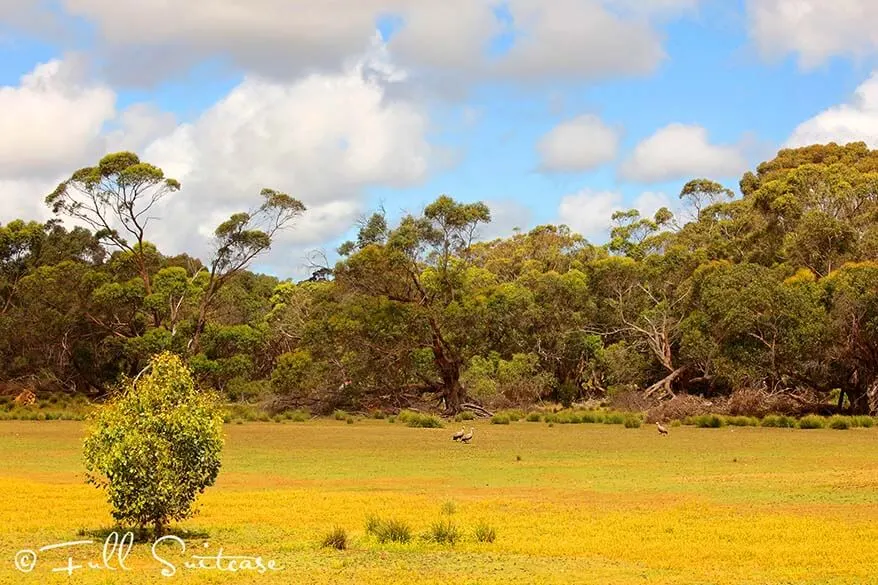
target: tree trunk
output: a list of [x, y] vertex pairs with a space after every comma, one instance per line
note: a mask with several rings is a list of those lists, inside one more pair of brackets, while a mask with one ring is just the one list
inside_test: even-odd
[[154, 520], [154, 537], [157, 538], [164, 536], [165, 532], [166, 524], [164, 519], [158, 518]]
[[686, 365], [673, 371], [667, 376], [651, 386], [644, 391], [644, 396], [648, 398], [655, 398], [659, 400], [666, 398], [673, 398], [675, 395], [673, 389], [674, 384], [686, 370]]

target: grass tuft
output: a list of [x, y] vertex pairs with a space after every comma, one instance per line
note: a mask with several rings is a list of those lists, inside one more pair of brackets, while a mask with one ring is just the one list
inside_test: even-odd
[[640, 428], [642, 423], [641, 418], [636, 415], [627, 415], [623, 423], [625, 428]]
[[528, 422], [540, 422], [542, 419], [541, 414], [536, 412], [532, 412], [527, 415], [526, 420]]
[[480, 522], [474, 529], [474, 537], [477, 542], [484, 543], [493, 543], [496, 539], [496, 530], [490, 525], [484, 522]]
[[839, 430], [847, 430], [851, 428], [852, 424], [851, 418], [837, 415], [830, 418], [828, 422], [828, 427], [832, 429]]
[[510, 417], [506, 415], [494, 415], [491, 419], [491, 424], [500, 425], [510, 425]]
[[460, 540], [461, 534], [456, 525], [449, 518], [444, 520], [440, 520], [432, 524], [429, 530], [425, 535], [425, 540], [441, 544], [448, 544], [453, 545]]
[[340, 527], [336, 527], [322, 538], [321, 545], [322, 548], [333, 548], [337, 550], [346, 550], [348, 545], [348, 536], [346, 531]]
[[825, 428], [826, 422], [824, 418], [816, 415], [809, 415], [800, 419], [798, 425], [800, 429], [820, 429]]

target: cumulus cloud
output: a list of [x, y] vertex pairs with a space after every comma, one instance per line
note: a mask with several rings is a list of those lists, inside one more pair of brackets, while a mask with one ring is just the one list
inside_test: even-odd
[[176, 249], [197, 249], [217, 224], [229, 214], [253, 206], [262, 187], [274, 187], [302, 200], [309, 210], [295, 230], [283, 236], [275, 253], [282, 254], [283, 245], [314, 245], [330, 241], [350, 227], [359, 210], [364, 188], [371, 186], [407, 187], [418, 183], [430, 172], [433, 152], [425, 137], [428, 127], [427, 115], [413, 103], [385, 101], [382, 84], [363, 75], [367, 64], [363, 62], [340, 74], [313, 74], [290, 85], [250, 76], [195, 121], [181, 125], [145, 149], [145, 158], [161, 166], [184, 185], [179, 197], [169, 199], [166, 216], [185, 220], [186, 229], [181, 230], [179, 221], [163, 221], [162, 238]]
[[103, 125], [115, 116], [115, 93], [106, 86], [85, 84], [83, 65], [78, 58], [66, 60], [54, 60], [41, 64], [20, 79], [20, 85], [0, 88], [0, 137], [0, 177], [15, 179], [52, 176], [72, 166], [82, 163], [84, 157], [99, 151], [101, 147]]
[[746, 166], [746, 161], [739, 146], [710, 144], [707, 130], [699, 126], [674, 123], [661, 129], [638, 144], [630, 158], [621, 166], [620, 173], [621, 177], [627, 180], [646, 183], [659, 182], [703, 176], [720, 178], [739, 174]]
[[662, 207], [667, 207], [673, 211], [675, 207], [664, 193], [644, 192], [629, 205], [625, 204], [621, 193], [614, 191], [596, 191], [585, 189], [576, 193], [564, 196], [560, 202], [558, 211], [559, 217], [558, 221], [567, 225], [573, 230], [580, 233], [592, 242], [601, 242], [606, 240], [613, 223], [612, 216], [615, 212], [637, 209], [642, 217], [651, 217]]
[[815, 68], [832, 56], [841, 55], [861, 56], [874, 53], [878, 47], [878, 29], [873, 25], [878, 17], [878, 3], [870, 0], [747, 0], [750, 35], [762, 53], [768, 57], [779, 57], [791, 52], [799, 55], [800, 65], [805, 68]]
[[511, 236], [516, 228], [523, 231], [528, 231], [533, 224], [533, 214], [531, 208], [517, 201], [509, 199], [494, 199], [485, 201], [491, 212], [492, 220], [490, 224], [481, 227], [479, 231], [480, 240], [488, 240]]
[[563, 122], [554, 128], [537, 143], [537, 150], [541, 159], [540, 168], [545, 171], [569, 172], [590, 170], [613, 160], [617, 154], [620, 138], [619, 130], [607, 125], [595, 115], [582, 115]]
[[[393, 17], [400, 23], [389, 43], [396, 60], [408, 68], [430, 71], [428, 78], [456, 76], [471, 80], [489, 78], [523, 80], [568, 77], [579, 79], [653, 72], [664, 57], [661, 39], [651, 20], [652, 15], [674, 13], [697, 4], [697, 0], [662, 0], [654, 8], [644, 9], [642, 3], [625, 0], [509, 0], [502, 5], [509, 18], [501, 18], [496, 0], [345, 0], [316, 3], [310, 0], [192, 0], [176, 5], [170, 15], [165, 0], [143, 0], [125, 5], [110, 0], [61, 0], [68, 13], [94, 23], [112, 71], [126, 82], [152, 82], [208, 56], [221, 55], [248, 71], [288, 79], [310, 72], [330, 70], [365, 48], [379, 21]], [[493, 42], [502, 36], [513, 40], [508, 52], [488, 57]]]
[[385, 60], [380, 45], [366, 56], [336, 74], [315, 74], [287, 83], [250, 75], [193, 122], [178, 124], [172, 116], [148, 104], [134, 104], [116, 115], [114, 92], [99, 84], [86, 85], [60, 60], [39, 66], [16, 87], [0, 89], [0, 127], [5, 137], [0, 149], [0, 185], [4, 198], [0, 221], [20, 216], [45, 218], [43, 198], [56, 184], [76, 168], [93, 163], [106, 152], [124, 149], [138, 151], [143, 159], [164, 168], [166, 174], [181, 181], [183, 189], [163, 201], [159, 220], [151, 224], [151, 239], [169, 254], [185, 251], [205, 256], [213, 229], [232, 213], [255, 208], [262, 187], [276, 188], [302, 200], [309, 209], [296, 228], [280, 238], [267, 262], [283, 271], [299, 267], [307, 249], [329, 243], [350, 227], [360, 210], [364, 190], [372, 186], [407, 187], [420, 183], [433, 168], [435, 151], [425, 139], [430, 126], [426, 112], [416, 103], [387, 99], [385, 88], [404, 75]]
[[797, 147], [820, 143], [836, 142], [842, 144], [864, 140], [871, 148], [878, 148], [878, 72], [874, 72], [866, 81], [857, 88], [850, 102], [831, 107], [799, 125], [786, 142], [785, 147]]

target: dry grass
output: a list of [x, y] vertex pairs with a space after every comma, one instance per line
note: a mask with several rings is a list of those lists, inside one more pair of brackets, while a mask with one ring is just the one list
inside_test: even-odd
[[[874, 455], [878, 429], [852, 429], [848, 432], [741, 427], [710, 429], [674, 427], [669, 437], [660, 437], [651, 426], [629, 430], [617, 425], [494, 425], [478, 420], [472, 445], [451, 442], [448, 429], [419, 429], [367, 420], [351, 425], [335, 420], [298, 424], [255, 423], [226, 426], [227, 446], [219, 482], [200, 499], [201, 515], [171, 529], [187, 531], [189, 548], [210, 553], [260, 555], [285, 567], [280, 573], [219, 575], [214, 571], [191, 571], [176, 580], [182, 583], [464, 583], [741, 584], [870, 584], [878, 570], [878, 549], [870, 545], [878, 536], [878, 465]], [[48, 568], [64, 564], [66, 552], [43, 552], [37, 569], [28, 577], [13, 570], [11, 562], [17, 550], [70, 540], [110, 526], [109, 512], [99, 492], [83, 484], [79, 448], [83, 426], [75, 422], [0, 422], [0, 577], [0, 583], [154, 583], [163, 581], [146, 545], [137, 545], [129, 558], [130, 573], [79, 570], [74, 576], [48, 574]], [[407, 543], [381, 542], [364, 534], [368, 516], [399, 519], [420, 535], [431, 528], [444, 501], [455, 503], [454, 523], [461, 531], [454, 548], [417, 537]], [[337, 525], [351, 537], [347, 550], [322, 549], [318, 543]], [[482, 525], [496, 528], [496, 541], [482, 543], [474, 536]], [[184, 558], [168, 549], [168, 558], [179, 563]], [[856, 562], [840, 553], [855, 550]]]

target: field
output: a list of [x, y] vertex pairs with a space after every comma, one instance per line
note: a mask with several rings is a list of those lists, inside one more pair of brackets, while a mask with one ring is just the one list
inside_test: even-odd
[[[129, 572], [87, 568], [87, 561], [99, 561], [105, 532], [113, 523], [101, 493], [84, 483], [80, 452], [82, 423], [0, 421], [0, 583], [351, 583], [486, 584], [490, 583], [701, 584], [878, 584], [878, 428], [843, 431], [751, 428], [698, 429], [681, 426], [662, 438], [652, 426], [628, 430], [619, 425], [554, 425], [519, 422], [505, 427], [476, 422], [474, 443], [465, 446], [449, 440], [459, 424], [442, 429], [415, 429], [377, 419], [349, 424], [335, 420], [303, 423], [256, 423], [225, 425], [227, 439], [219, 481], [200, 498], [200, 515], [172, 528], [187, 538], [186, 554], [169, 544], [158, 550], [179, 572], [165, 580], [148, 544], [137, 544], [126, 561]], [[185, 569], [181, 564], [193, 554], [214, 555], [222, 548], [225, 555], [251, 555], [275, 560], [282, 570], [264, 573]], [[411, 543], [380, 543], [364, 530], [368, 515], [403, 520], [413, 528]], [[13, 560], [18, 550], [91, 538], [96, 544], [43, 552], [31, 574], [15, 570]], [[444, 513], [463, 533], [455, 545], [426, 542], [422, 536]], [[348, 550], [320, 549], [320, 539], [336, 525], [346, 529], [351, 539]], [[495, 542], [476, 542], [472, 530], [481, 522], [496, 528]], [[71, 553], [84, 569], [53, 573], [52, 568], [64, 567]]]

